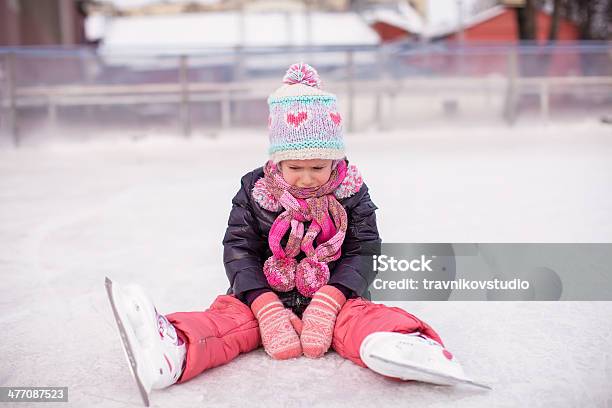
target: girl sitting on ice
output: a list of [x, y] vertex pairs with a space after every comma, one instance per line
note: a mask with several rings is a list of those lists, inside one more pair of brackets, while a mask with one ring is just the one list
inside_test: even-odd
[[[376, 224], [375, 207], [357, 168], [346, 160], [342, 132], [342, 120], [336, 106], [336, 96], [320, 89], [320, 80], [316, 71], [305, 63], [290, 66], [283, 80], [284, 84], [268, 98], [269, 110], [270, 159], [267, 163], [242, 177], [240, 189], [232, 201], [233, 205], [224, 239], [224, 264], [231, 285], [227, 294], [218, 296], [208, 310], [160, 315], [138, 287], [108, 287], [121, 327], [126, 333], [128, 351], [137, 365], [134, 371], [145, 400], [151, 388], [160, 388], [190, 380], [207, 369], [227, 363], [241, 353], [248, 352], [262, 345], [269, 356], [275, 359], [287, 359], [300, 357], [321, 358], [331, 347], [341, 356], [390, 377], [446, 383], [430, 373], [414, 371], [414, 362], [420, 358], [429, 371], [447, 362], [458, 378], [460, 367], [443, 347], [439, 335], [423, 321], [401, 309], [373, 303], [367, 299], [368, 289], [374, 278], [373, 272], [362, 267], [360, 258], [366, 246], [378, 248], [381, 242]], [[385, 355], [385, 350], [403, 348], [403, 355]]]

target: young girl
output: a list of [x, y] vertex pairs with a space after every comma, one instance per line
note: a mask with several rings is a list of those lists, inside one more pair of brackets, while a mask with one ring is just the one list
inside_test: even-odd
[[[146, 403], [148, 391], [187, 381], [208, 369], [229, 362], [239, 354], [253, 350], [262, 345], [272, 359], [287, 359], [300, 357], [321, 358], [331, 347], [341, 356], [390, 377], [445, 383], [450, 381], [431, 376], [431, 370], [442, 368], [457, 378], [463, 377], [460, 367], [443, 347], [440, 337], [430, 326], [402, 309], [373, 303], [367, 299], [374, 274], [362, 267], [360, 256], [366, 254], [365, 247], [379, 247], [381, 242], [376, 224], [375, 207], [357, 168], [346, 160], [342, 132], [342, 119], [337, 110], [335, 95], [321, 90], [318, 73], [306, 64], [293, 64], [283, 79], [284, 84], [268, 98], [269, 110], [270, 159], [267, 163], [242, 177], [240, 189], [232, 201], [233, 205], [224, 239], [224, 265], [231, 285], [227, 294], [218, 296], [208, 310], [160, 315], [138, 286], [122, 288], [108, 284], [112, 302], [132, 367]], [[415, 361], [424, 371], [414, 371]]]

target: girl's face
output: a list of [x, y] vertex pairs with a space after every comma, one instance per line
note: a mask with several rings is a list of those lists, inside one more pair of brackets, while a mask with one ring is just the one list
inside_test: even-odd
[[280, 162], [280, 170], [285, 181], [291, 185], [300, 188], [305, 188], [318, 187], [326, 183], [330, 178], [332, 170], [332, 159], [309, 159], [307, 160], [285, 160]]

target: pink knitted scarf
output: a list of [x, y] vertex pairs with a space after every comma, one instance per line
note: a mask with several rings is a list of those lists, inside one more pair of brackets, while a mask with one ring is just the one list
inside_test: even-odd
[[[269, 232], [268, 242], [273, 255], [264, 262], [263, 270], [269, 284], [276, 291], [287, 292], [296, 287], [301, 294], [310, 297], [329, 281], [330, 274], [327, 263], [338, 259], [341, 254], [341, 246], [345, 238], [347, 227], [347, 213], [334, 195], [334, 191], [343, 181], [347, 172], [346, 160], [341, 160], [332, 171], [330, 178], [324, 185], [312, 188], [299, 188], [291, 185], [286, 182], [276, 164], [269, 160], [264, 167], [264, 181], [268, 190], [285, 209], [275, 220]], [[291, 230], [285, 248], [281, 246], [281, 241], [291, 226]], [[298, 265], [295, 258], [301, 250], [307, 255]], [[305, 233], [304, 223], [311, 221], [310, 225]], [[316, 238], [317, 247], [313, 246]]]

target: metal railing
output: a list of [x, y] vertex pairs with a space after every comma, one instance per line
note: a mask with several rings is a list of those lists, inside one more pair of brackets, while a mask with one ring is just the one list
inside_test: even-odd
[[[50, 49], [0, 49], [0, 78], [1, 128], [18, 145], [30, 121], [55, 129], [73, 120], [83, 125], [82, 116], [89, 116], [94, 129], [108, 122], [99, 119], [121, 111], [122, 107], [163, 106], [158, 116], [167, 118], [184, 137], [192, 134], [195, 121], [199, 127], [225, 129], [248, 126], [262, 127], [266, 122], [266, 97], [280, 85], [280, 78], [289, 63], [299, 60], [310, 62], [320, 70], [326, 89], [338, 94], [348, 132], [374, 126], [378, 129], [401, 127], [403, 117], [410, 116], [410, 105], [431, 105], [432, 116], [427, 120], [451, 120], [460, 111], [486, 109], [483, 115], [514, 123], [524, 112], [533, 112], [544, 120], [550, 120], [556, 95], [571, 95], [563, 103], [564, 111], [576, 104], [575, 111], [612, 112], [612, 47], [605, 43], [561, 45], [553, 47], [505, 45], [464, 47], [406, 45], [386, 47], [343, 47], [242, 50], [199, 50], [187, 55], [168, 55], [163, 53], [143, 56], [123, 54], [100, 55], [91, 49], [56, 50]], [[59, 111], [77, 109], [61, 121]], [[104, 114], [90, 111], [103, 108], [111, 109]], [[89, 110], [89, 115], [79, 115], [81, 109]], [[116, 125], [121, 126], [122, 120], [116, 114]], [[535, 105], [528, 100], [532, 97], [537, 98]]]

